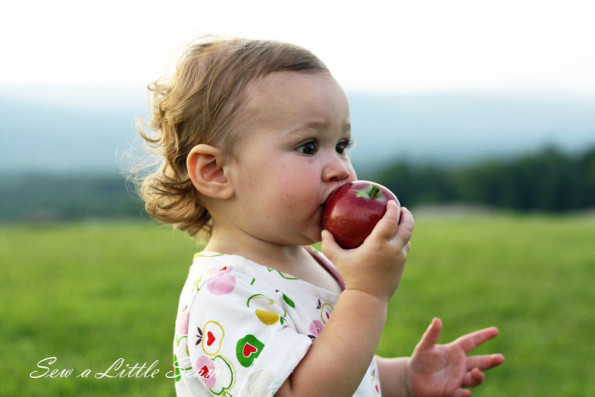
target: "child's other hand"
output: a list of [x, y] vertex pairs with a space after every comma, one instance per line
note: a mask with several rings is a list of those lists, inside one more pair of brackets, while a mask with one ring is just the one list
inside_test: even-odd
[[471, 396], [471, 392], [465, 388], [478, 386], [484, 381], [485, 375], [483, 371], [504, 363], [504, 357], [500, 354], [495, 354], [479, 356], [466, 356], [476, 347], [497, 336], [498, 330], [492, 327], [464, 335], [449, 344], [441, 345], [436, 344], [440, 336], [442, 325], [440, 320], [436, 318], [432, 322], [417, 346], [407, 366], [407, 375], [409, 382], [410, 394], [418, 397], [431, 396], [445, 396], [466, 397]]
[[330, 232], [323, 230], [321, 250], [334, 263], [344, 280], [347, 289], [362, 291], [387, 300], [393, 295], [399, 284], [404, 269], [414, 225], [413, 217], [410, 211], [405, 208], [399, 209], [395, 201], [388, 201], [386, 213], [360, 247], [350, 250], [344, 250], [338, 245]]

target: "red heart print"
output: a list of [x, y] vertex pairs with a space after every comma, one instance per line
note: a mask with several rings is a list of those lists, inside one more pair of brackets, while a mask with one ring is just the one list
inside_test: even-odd
[[212, 375], [211, 374], [207, 365], [204, 365], [198, 372], [199, 376], [206, 378], [208, 378]]
[[244, 337], [238, 340], [236, 347], [236, 356], [240, 364], [244, 367], [249, 368], [259, 356], [264, 349], [265, 345], [252, 334], [249, 334]]
[[244, 357], [249, 357], [251, 354], [256, 352], [257, 350], [257, 348], [249, 343], [246, 343], [243, 349], [243, 353]]
[[212, 332], [210, 331], [208, 331], [207, 336], [207, 346], [209, 346], [209, 347], [214, 343], [216, 339]]

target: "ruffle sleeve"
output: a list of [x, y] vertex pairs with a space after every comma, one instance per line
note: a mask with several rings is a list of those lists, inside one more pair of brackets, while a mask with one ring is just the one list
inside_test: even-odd
[[186, 306], [180, 309], [176, 324], [176, 339], [174, 344], [176, 375], [176, 388], [179, 395], [273, 396], [303, 358], [312, 342], [311, 338], [296, 331], [286, 311], [287, 303], [274, 288], [237, 269], [232, 258], [228, 257], [229, 263], [220, 263], [201, 274], [190, 286], [193, 290]]

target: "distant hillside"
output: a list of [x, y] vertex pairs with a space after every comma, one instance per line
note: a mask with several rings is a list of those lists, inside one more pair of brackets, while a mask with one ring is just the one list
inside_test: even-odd
[[476, 161], [486, 157], [509, 157], [548, 146], [554, 146], [571, 151], [581, 150], [595, 143], [595, 98], [589, 98], [554, 96], [550, 97], [467, 95], [444, 94], [428, 96], [386, 96], [354, 95], [350, 98], [352, 110], [352, 122], [357, 148], [354, 155], [354, 162], [358, 164], [369, 162], [376, 164], [399, 160], [415, 162], [457, 165]]
[[0, 97], [0, 114], [2, 118], [0, 140], [0, 167], [5, 171], [76, 171], [80, 170], [117, 171], [116, 152], [121, 151], [128, 147], [136, 135], [135, 118], [138, 113], [132, 106], [117, 108], [69, 107], [59, 104], [53, 105], [28, 101], [15, 101]]
[[[574, 150], [595, 144], [595, 98], [550, 96], [550, 97], [467, 95], [384, 96], [350, 93], [353, 132], [356, 144], [352, 157], [357, 169], [364, 171], [383, 163], [397, 159], [448, 164], [466, 162], [488, 156], [508, 156], [551, 144], [566, 150]], [[136, 138], [136, 118], [147, 110], [144, 95], [124, 89], [106, 88], [65, 88], [61, 90], [9, 89], [0, 87], [0, 169], [6, 172], [24, 171], [118, 171], [118, 157], [128, 149]]]

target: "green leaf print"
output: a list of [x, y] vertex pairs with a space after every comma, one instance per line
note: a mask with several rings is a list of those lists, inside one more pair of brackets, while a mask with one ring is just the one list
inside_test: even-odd
[[283, 293], [283, 298], [286, 303], [291, 307], [295, 309], [295, 304], [289, 297], [284, 294]]

